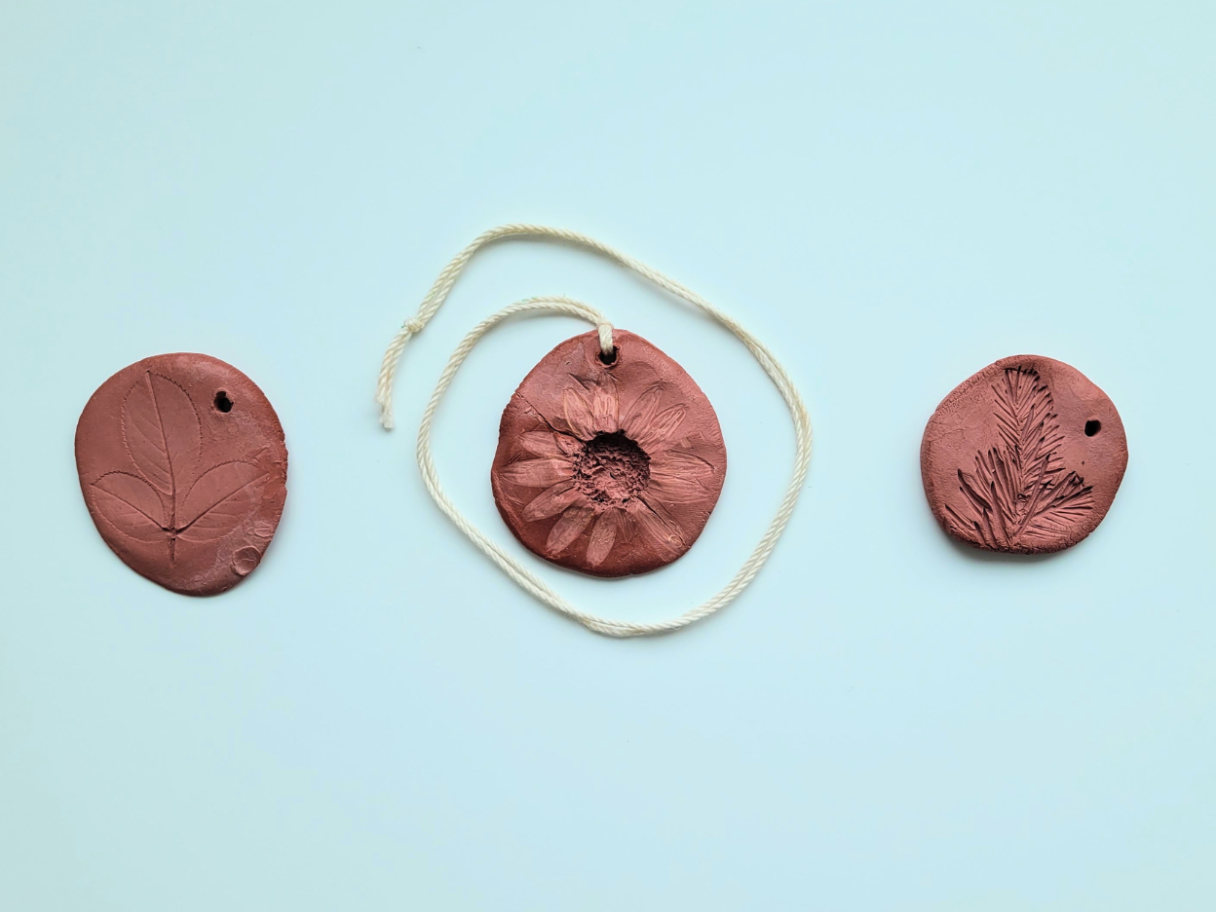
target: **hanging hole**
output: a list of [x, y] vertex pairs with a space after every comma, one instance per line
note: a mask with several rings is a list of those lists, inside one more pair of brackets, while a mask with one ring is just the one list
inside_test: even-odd
[[232, 409], [234, 404], [227, 394], [225, 390], [221, 390], [216, 393], [214, 400], [214, 405], [216, 409], [222, 413], [229, 413]]
[[1091, 419], [1086, 422], [1084, 430], [1086, 437], [1094, 437], [1101, 429], [1101, 423], [1096, 419]]
[[617, 359], [619, 349], [615, 344], [611, 352], [612, 353], [605, 353], [601, 350], [599, 354], [599, 360], [606, 365], [611, 365], [615, 363]]

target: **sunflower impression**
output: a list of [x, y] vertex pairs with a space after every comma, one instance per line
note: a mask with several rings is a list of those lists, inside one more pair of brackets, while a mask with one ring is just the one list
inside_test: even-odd
[[603, 355], [595, 331], [569, 339], [550, 352], [524, 380], [504, 410], [491, 478], [497, 507], [511, 531], [532, 552], [559, 565], [610, 578], [653, 570], [681, 557], [699, 536], [719, 496], [725, 476], [726, 454], [718, 421], [710, 403], [691, 377], [662, 351], [634, 333], [616, 329], [612, 356]]

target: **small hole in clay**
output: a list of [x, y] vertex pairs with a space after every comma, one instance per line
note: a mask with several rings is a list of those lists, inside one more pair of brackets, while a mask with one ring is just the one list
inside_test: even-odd
[[619, 349], [615, 345], [610, 353], [606, 354], [601, 351], [599, 354], [599, 359], [606, 365], [610, 365], [616, 362]]
[[227, 413], [231, 411], [233, 407], [232, 401], [224, 390], [221, 390], [216, 393], [214, 401], [215, 408], [222, 413]]
[[1091, 437], [1095, 436], [1101, 430], [1101, 422], [1095, 419], [1087, 421], [1084, 429], [1086, 436]]

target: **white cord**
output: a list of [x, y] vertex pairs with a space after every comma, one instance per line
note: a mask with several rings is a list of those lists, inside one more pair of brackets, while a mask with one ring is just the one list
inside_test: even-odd
[[602, 351], [612, 353], [612, 327], [599, 311], [584, 303], [564, 297], [532, 297], [508, 306], [484, 320], [466, 335], [449, 360], [423, 414], [417, 445], [417, 458], [427, 490], [450, 519], [518, 585], [544, 603], [598, 633], [616, 637], [632, 637], [678, 630], [714, 613], [738, 596], [765, 563], [789, 520], [808, 472], [812, 438], [809, 415], [790, 376], [762, 343], [738, 323], [686, 287], [629, 256], [577, 232], [537, 225], [513, 224], [486, 231], [463, 250], [443, 269], [413, 318], [406, 321], [386, 351], [379, 376], [376, 398], [382, 409], [381, 422], [386, 429], [392, 429], [392, 386], [400, 357], [409, 338], [423, 329], [446, 299], [461, 271], [478, 249], [494, 241], [512, 237], [533, 237], [559, 240], [593, 250], [629, 268], [706, 313], [732, 331], [760, 363], [786, 402], [795, 427], [796, 449], [794, 469], [789, 486], [770, 525], [742, 567], [720, 592], [699, 606], [673, 618], [655, 623], [636, 623], [602, 618], [576, 609], [467, 520], [446, 495], [438, 479], [430, 448], [431, 427], [437, 407], [458, 369], [479, 339], [494, 326], [515, 314], [542, 311], [581, 317], [597, 327]]

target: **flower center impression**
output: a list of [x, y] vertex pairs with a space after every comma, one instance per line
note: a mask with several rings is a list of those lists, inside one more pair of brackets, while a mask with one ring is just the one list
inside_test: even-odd
[[573, 458], [574, 480], [577, 489], [595, 503], [611, 506], [620, 506], [646, 489], [650, 478], [650, 457], [638, 444], [621, 432], [599, 434], [583, 445], [583, 451]]

